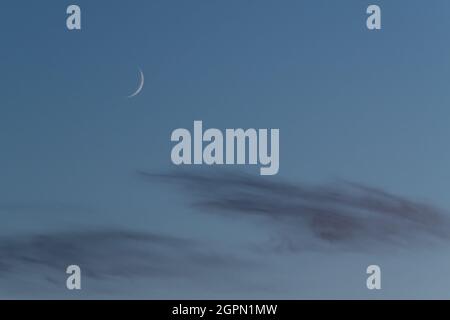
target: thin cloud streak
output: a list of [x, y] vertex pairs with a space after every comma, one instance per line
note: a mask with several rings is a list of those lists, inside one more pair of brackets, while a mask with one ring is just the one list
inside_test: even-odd
[[219, 171], [208, 175], [195, 173], [179, 172], [164, 174], [153, 174], [139, 171], [139, 175], [149, 181], [169, 183], [180, 187], [193, 198], [191, 205], [205, 212], [251, 219], [263, 218], [274, 232], [274, 241], [276, 250], [298, 250], [328, 247], [352, 250], [367, 250], [386, 246], [406, 248], [412, 244], [425, 244], [450, 240], [450, 220], [447, 213], [433, 206], [389, 193], [381, 189], [346, 181], [317, 187], [297, 184], [239, 173]]
[[0, 202], [0, 214], [10, 214], [19, 215], [24, 214], [28, 215], [31, 214], [35, 215], [62, 214], [94, 214], [97, 210], [91, 207], [65, 203], [25, 202]]
[[164, 277], [177, 278], [201, 279], [211, 273], [226, 270], [233, 270], [245, 266], [244, 262], [232, 256], [217, 254], [192, 240], [155, 234], [135, 232], [134, 231], [105, 229], [101, 231], [78, 231], [26, 236], [4, 237], [0, 239], [0, 278], [7, 278], [14, 274], [26, 273], [30, 271], [39, 274], [41, 279], [45, 275], [49, 284], [61, 282], [57, 275], [64, 275], [67, 266], [74, 264], [81, 266], [84, 275], [92, 279], [99, 280], [112, 277], [125, 279], [160, 278]]

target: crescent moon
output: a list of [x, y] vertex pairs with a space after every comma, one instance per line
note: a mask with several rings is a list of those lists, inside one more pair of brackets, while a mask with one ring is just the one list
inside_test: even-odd
[[145, 80], [143, 71], [140, 69], [139, 68], [140, 77], [140, 81], [138, 89], [132, 94], [127, 97], [130, 98], [137, 96], [142, 90], [143, 89]]

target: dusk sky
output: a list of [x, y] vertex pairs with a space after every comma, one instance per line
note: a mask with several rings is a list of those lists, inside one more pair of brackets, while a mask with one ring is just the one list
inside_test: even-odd
[[[372, 1], [293, 0], [93, 1], [43, 1], [5, 0], [0, 3], [0, 111], [0, 298], [203, 299], [345, 299], [450, 298], [450, 201], [450, 143], [450, 2], [444, 0]], [[280, 167], [278, 175], [260, 176], [259, 165], [197, 166], [175, 166], [171, 160], [171, 133], [178, 128], [193, 130], [194, 120], [202, 120], [204, 128], [280, 129]], [[82, 291], [71, 291], [66, 289], [66, 266], [75, 264], [82, 268]], [[366, 28], [366, 9], [372, 3], [382, 7], [382, 30], [371, 31]], [[71, 3], [81, 6], [82, 30], [69, 31], [66, 27], [66, 9]], [[368, 290], [366, 268], [374, 263], [382, 269], [382, 290]], [[138, 88], [140, 68], [145, 75], [145, 85], [138, 96], [126, 98]]]

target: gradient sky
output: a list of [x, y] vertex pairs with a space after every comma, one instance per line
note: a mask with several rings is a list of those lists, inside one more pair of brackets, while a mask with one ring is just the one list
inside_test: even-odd
[[[450, 298], [450, 257], [447, 243], [429, 246], [416, 241], [401, 248], [383, 244], [367, 250], [310, 250], [290, 252], [255, 250], [275, 236], [269, 224], [239, 216], [211, 215], [192, 204], [196, 197], [173, 185], [145, 180], [138, 172], [172, 173], [170, 133], [177, 128], [192, 128], [194, 120], [202, 120], [206, 128], [280, 128], [280, 172], [276, 177], [260, 178], [259, 167], [227, 167], [232, 173], [244, 172], [270, 182], [286, 181], [302, 185], [327, 185], [341, 179], [375, 187], [394, 194], [441, 208], [444, 216], [450, 207], [448, 192], [450, 184], [450, 148], [447, 141], [450, 134], [450, 42], [448, 38], [450, 2], [442, 0], [374, 1], [349, 0], [255, 1], [103, 1], [41, 1], [5, 0], [0, 3], [0, 85], [1, 89], [0, 146], [0, 298], [337, 298]], [[82, 292], [68, 292], [65, 288], [65, 261], [96, 272], [85, 275]], [[66, 7], [74, 2], [82, 8], [82, 31], [69, 32], [66, 28]], [[382, 266], [382, 291], [367, 291], [365, 268], [371, 263]], [[372, 32], [366, 29], [366, 7], [374, 3], [381, 6], [383, 30]], [[132, 99], [125, 98], [137, 88], [139, 67], [146, 73], [144, 92]], [[147, 252], [148, 241], [158, 248], [139, 257], [140, 245]], [[209, 174], [212, 168], [198, 167], [199, 174]], [[159, 261], [152, 274], [148, 259]], [[132, 261], [109, 267], [122, 258]], [[191, 172], [191, 167], [180, 167], [177, 172]], [[173, 265], [187, 266], [184, 273]], [[129, 248], [137, 248], [135, 253], [127, 255]], [[97, 243], [89, 252], [90, 241]], [[137, 273], [133, 263], [143, 270]]]

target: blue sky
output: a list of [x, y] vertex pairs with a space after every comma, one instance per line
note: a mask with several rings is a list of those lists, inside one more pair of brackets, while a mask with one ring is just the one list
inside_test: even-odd
[[[333, 187], [337, 181], [351, 181], [397, 195], [410, 203], [403, 213], [409, 214], [410, 206], [427, 218], [422, 202], [438, 208], [439, 215], [447, 219], [450, 152], [447, 146], [450, 93], [450, 43], [448, 39], [450, 2], [442, 1], [271, 1], [75, 1], [82, 9], [82, 31], [69, 32], [65, 27], [66, 7], [73, 2], [45, 0], [34, 3], [19, 0], [0, 3], [0, 84], [2, 88], [0, 127], [0, 213], [3, 222], [0, 226], [0, 298], [135, 298], [448, 298], [449, 279], [441, 272], [450, 268], [447, 239], [428, 244], [429, 228], [398, 232], [401, 247], [359, 232], [367, 248], [356, 248], [348, 242], [327, 242], [308, 235], [308, 223], [301, 222], [293, 233], [304, 238], [279, 239], [278, 234], [286, 232], [283, 218], [275, 215], [286, 208], [273, 209], [276, 228], [263, 217], [248, 217], [242, 208], [221, 208], [222, 214], [211, 214], [214, 208], [195, 205], [209, 197], [219, 200], [234, 189], [209, 193], [195, 183], [197, 177], [213, 177], [219, 191], [222, 185], [239, 186], [247, 174], [277, 191], [278, 184]], [[198, 167], [192, 180], [200, 192], [191, 194], [181, 178], [193, 170], [189, 167], [174, 168], [170, 160], [170, 133], [177, 128], [192, 128], [193, 120], [201, 120], [207, 128], [280, 128], [280, 172], [276, 177], [260, 178], [258, 167], [227, 167], [228, 172], [239, 176], [230, 183], [212, 168]], [[65, 290], [65, 262], [77, 264], [88, 272], [80, 294]], [[376, 292], [365, 289], [366, 266], [379, 263], [383, 271], [383, 290]], [[382, 31], [369, 32], [365, 25], [367, 5], [378, 4], [382, 10]], [[305, 250], [271, 250], [278, 241], [310, 243]], [[132, 99], [125, 98], [137, 88], [139, 67], [147, 77], [143, 93]], [[146, 179], [141, 172], [163, 175], [176, 171], [177, 179]], [[351, 198], [354, 191], [337, 186], [338, 193]], [[288, 195], [282, 195], [282, 203], [294, 200]], [[297, 215], [304, 215], [296, 202]], [[358, 211], [350, 216], [359, 220]]]

